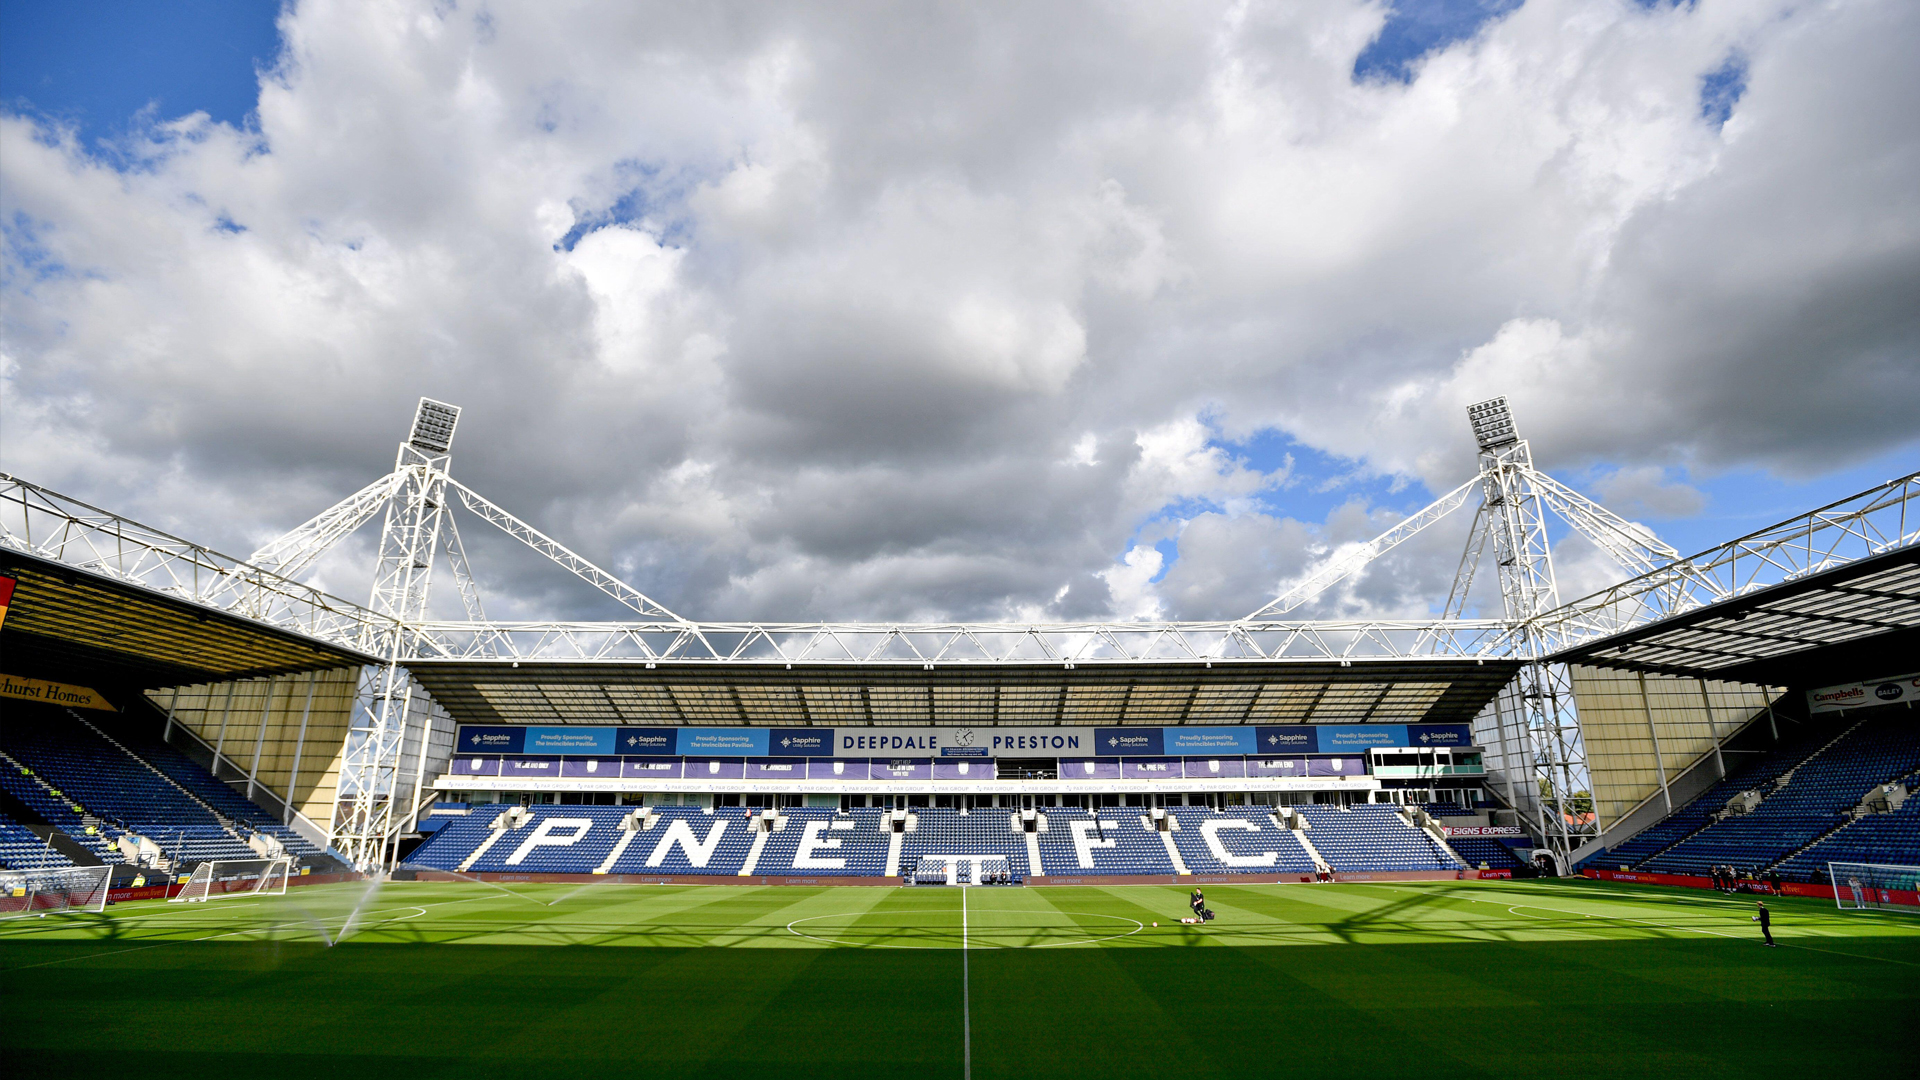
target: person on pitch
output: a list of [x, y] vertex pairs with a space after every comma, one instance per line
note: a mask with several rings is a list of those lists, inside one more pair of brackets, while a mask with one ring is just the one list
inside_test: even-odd
[[1770, 933], [1770, 913], [1763, 901], [1756, 901], [1757, 914], [1751, 918], [1760, 924], [1766, 947], [1777, 947]]

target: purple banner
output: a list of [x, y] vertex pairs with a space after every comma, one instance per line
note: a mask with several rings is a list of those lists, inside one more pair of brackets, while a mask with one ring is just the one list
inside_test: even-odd
[[969, 761], [935, 761], [931, 767], [934, 780], [951, 780], [970, 781], [991, 780], [996, 778], [996, 765], [992, 759], [978, 759]]
[[677, 780], [682, 776], [682, 764], [679, 758], [663, 758], [631, 757], [624, 760], [623, 777], [629, 779]]
[[1122, 778], [1130, 780], [1178, 780], [1182, 778], [1182, 767], [1180, 758], [1130, 758], [1122, 761]]
[[452, 775], [473, 776], [498, 776], [500, 771], [500, 758], [491, 756], [484, 757], [457, 757], [452, 760], [450, 771]]
[[745, 778], [756, 780], [805, 780], [807, 775], [806, 760], [750, 759], [746, 764]]
[[621, 775], [621, 759], [616, 757], [569, 757], [562, 758], [561, 776], [572, 778], [597, 779], [618, 779]]
[[560, 775], [560, 759], [556, 757], [509, 757], [503, 759], [503, 767], [500, 775], [504, 777], [553, 779]]
[[845, 781], [865, 781], [869, 779], [869, 770], [868, 761], [861, 759], [845, 759], [833, 760], [811, 759], [807, 763], [807, 779], [812, 780]]
[[1365, 758], [1356, 756], [1343, 756], [1341, 757], [1314, 757], [1308, 759], [1308, 775], [1319, 777], [1357, 777], [1366, 775]]
[[1307, 775], [1307, 759], [1300, 757], [1286, 757], [1280, 758], [1246, 758], [1246, 768], [1248, 777], [1268, 777], [1291, 778], [1303, 777]]
[[1243, 760], [1237, 757], [1224, 757], [1222, 758], [1186, 758], [1184, 762], [1185, 777], [1190, 779], [1244, 778], [1245, 772]]
[[735, 780], [744, 779], [744, 760], [737, 758], [686, 757], [683, 774], [686, 780]]
[[1121, 765], [1118, 758], [1106, 759], [1060, 759], [1059, 764], [1059, 776], [1062, 781], [1091, 781], [1118, 780], [1121, 776]]
[[870, 777], [875, 780], [931, 780], [931, 759], [872, 759], [870, 766]]

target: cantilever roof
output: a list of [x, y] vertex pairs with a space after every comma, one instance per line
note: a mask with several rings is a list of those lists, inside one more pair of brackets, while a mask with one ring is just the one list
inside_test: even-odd
[[1561, 651], [1552, 660], [1642, 671], [1776, 685], [1818, 684], [1912, 666], [1912, 658], [1920, 654], [1920, 547], [1908, 546], [1779, 583]]
[[17, 579], [18, 584], [0, 633], [0, 663], [15, 674], [63, 673], [83, 682], [109, 673], [114, 681], [161, 686], [335, 668], [373, 662], [369, 656], [253, 620], [15, 550], [0, 547], [0, 573]]
[[1005, 664], [846, 666], [805, 664], [657, 665], [477, 661], [410, 663], [410, 672], [462, 722], [818, 726], [961, 723], [976, 725], [1468, 722], [1516, 671], [1518, 662], [1442, 657], [1434, 659], [1313, 663], [1076, 663], [1072, 667]]

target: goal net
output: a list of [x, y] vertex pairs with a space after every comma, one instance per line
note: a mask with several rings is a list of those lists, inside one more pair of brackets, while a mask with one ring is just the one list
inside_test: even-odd
[[1915, 894], [1920, 888], [1920, 867], [1903, 865], [1832, 862], [1828, 867], [1838, 906], [1843, 910], [1920, 910]]
[[211, 860], [200, 863], [193, 871], [183, 888], [168, 902], [192, 902], [239, 895], [285, 895], [290, 869], [290, 858], [246, 860]]
[[68, 911], [103, 911], [106, 903], [112, 867], [104, 865], [22, 870], [0, 870], [0, 917], [18, 917]]

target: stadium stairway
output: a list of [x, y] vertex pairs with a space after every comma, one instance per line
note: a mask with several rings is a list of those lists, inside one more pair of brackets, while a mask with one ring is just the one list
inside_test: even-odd
[[1295, 832], [1276, 823], [1270, 806], [1212, 808], [1198, 807], [1169, 808], [1167, 813], [1178, 826], [1169, 832], [1189, 873], [1210, 874], [1271, 874], [1282, 873], [1313, 874], [1317, 868], [1313, 858]]
[[1325, 861], [1336, 871], [1437, 871], [1465, 869], [1464, 864], [1441, 842], [1411, 822], [1394, 807], [1370, 804], [1342, 807], [1314, 805], [1295, 808], [1310, 824], [1309, 840]]
[[1100, 875], [1174, 875], [1179, 872], [1160, 833], [1153, 829], [1145, 810], [1138, 808], [1104, 808], [1096, 812], [1073, 808], [1049, 808], [1043, 811], [1047, 831], [1038, 834], [1037, 846], [1045, 876]]
[[[1920, 797], [1910, 796], [1899, 809], [1852, 819], [1769, 868], [1778, 870], [1784, 878], [1805, 881], [1818, 881], [1826, 872], [1827, 864], [1833, 862], [1891, 863], [1903, 865], [1920, 865]], [[1899, 782], [1911, 793], [1918, 778], [1910, 775]]]
[[1472, 869], [1483, 865], [1490, 870], [1512, 870], [1526, 867], [1527, 863], [1518, 857], [1510, 846], [1494, 838], [1480, 837], [1451, 837], [1448, 844]]
[[1718, 863], [1752, 870], [1782, 864], [1840, 831], [1865, 795], [1920, 768], [1920, 728], [1905, 709], [1864, 718], [1781, 777], [1776, 789], [1749, 812], [1723, 819], [1642, 865], [1648, 870], [1699, 875]]
[[[87, 851], [93, 863], [119, 861], [117, 850], [110, 843], [113, 830], [87, 824], [87, 819], [100, 820], [76, 800], [13, 754], [0, 749], [0, 790], [25, 809], [23, 826], [39, 836], [43, 844], [54, 846], [50, 835], [57, 834]], [[54, 850], [65, 850], [63, 844]], [[85, 839], [74, 840], [75, 834]]]
[[696, 807], [654, 807], [649, 826], [639, 833], [606, 872], [618, 874], [648, 874], [738, 876], [753, 846], [755, 825], [747, 812], [729, 808], [712, 810]]
[[1732, 771], [1694, 799], [1677, 808], [1664, 819], [1609, 850], [1606, 859], [1608, 863], [1636, 868], [1686, 842], [1713, 824], [1712, 815], [1723, 809], [1730, 800], [1745, 791], [1772, 791], [1780, 778], [1831, 746], [1840, 736], [1821, 738], [1804, 736], [1786, 742], [1754, 762]]
[[[287, 853], [315, 866], [331, 862], [331, 857], [297, 830], [285, 825], [277, 816], [250, 800], [181, 751], [159, 739], [145, 734], [128, 721], [111, 728], [105, 718], [90, 719], [74, 712], [74, 718], [192, 801], [198, 804], [235, 838], [245, 841], [248, 833], [273, 837]], [[156, 711], [152, 715], [156, 721], [161, 715]]]
[[904, 835], [900, 848], [899, 866], [904, 869], [916, 868], [923, 857], [931, 855], [1002, 856], [1006, 858], [1009, 871], [1022, 880], [1034, 872], [1029, 863], [1026, 835], [1019, 826], [1017, 810], [980, 808], [965, 812], [942, 808], [925, 808], [915, 811], [916, 827]]
[[[145, 837], [162, 850], [167, 861], [188, 865], [208, 859], [253, 859], [275, 846], [309, 863], [322, 857], [320, 849], [170, 747], [122, 728], [111, 733], [93, 720], [70, 709], [10, 701], [0, 739], [0, 753], [13, 768], [0, 769], [0, 786], [104, 862], [124, 862], [117, 840], [123, 835]], [[274, 841], [248, 840], [253, 833], [272, 837]]]
[[24, 870], [69, 867], [77, 864], [63, 851], [50, 846], [46, 836], [39, 834], [5, 816], [0, 816], [0, 869]]
[[792, 808], [782, 811], [780, 828], [769, 834], [753, 873], [764, 875], [875, 877], [884, 875], [890, 839], [880, 820], [886, 811], [875, 809], [857, 809], [845, 812], [824, 808]]

